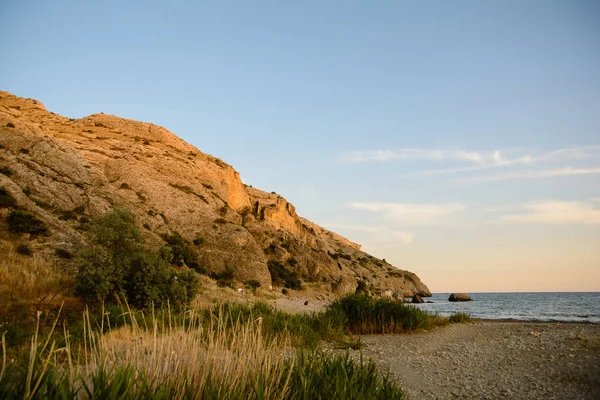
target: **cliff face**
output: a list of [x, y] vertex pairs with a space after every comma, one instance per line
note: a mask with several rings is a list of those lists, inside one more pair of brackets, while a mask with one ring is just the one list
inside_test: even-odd
[[[148, 243], [157, 247], [163, 243], [159, 235], [175, 231], [191, 242], [196, 239], [196, 249], [203, 265], [210, 271], [219, 272], [228, 267], [234, 270], [238, 281], [256, 279], [266, 288], [272, 284], [267, 262], [273, 259], [298, 272], [307, 285], [327, 293], [343, 294], [361, 288], [374, 294], [411, 296], [416, 293], [430, 295], [429, 291], [415, 274], [398, 269], [361, 251], [360, 246], [297, 215], [294, 206], [278, 194], [264, 192], [243, 184], [237, 171], [221, 160], [201, 152], [162, 127], [103, 114], [96, 114], [80, 119], [69, 119], [47, 111], [39, 101], [17, 97], [7, 92], [0, 92], [0, 183], [17, 201], [19, 206], [34, 213], [50, 227], [51, 236], [31, 238], [31, 244], [37, 252], [51, 255], [57, 246], [75, 251], [85, 242], [84, 224], [72, 215], [73, 210], [88, 217], [100, 216], [116, 206], [129, 209], [135, 213]], [[6, 222], [0, 224], [5, 240], [17, 240], [6, 232]], [[3, 218], [8, 213], [8, 209], [0, 209]]]

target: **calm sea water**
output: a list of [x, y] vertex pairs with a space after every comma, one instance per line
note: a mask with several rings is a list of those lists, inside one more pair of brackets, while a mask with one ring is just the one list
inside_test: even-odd
[[449, 293], [437, 293], [430, 297], [423, 300], [435, 302], [417, 305], [419, 308], [439, 313], [441, 315], [447, 316], [457, 312], [467, 312], [474, 318], [493, 319], [533, 320], [548, 321], [571, 321], [600, 323], [600, 292], [576, 293], [570, 292], [562, 293], [471, 293], [472, 302], [448, 302]]

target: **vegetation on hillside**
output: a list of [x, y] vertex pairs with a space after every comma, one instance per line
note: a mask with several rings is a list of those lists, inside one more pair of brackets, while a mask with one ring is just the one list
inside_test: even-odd
[[130, 211], [116, 208], [112, 212], [90, 222], [90, 232], [91, 244], [83, 249], [78, 255], [79, 271], [77, 278], [77, 293], [89, 302], [103, 303], [124, 296], [128, 303], [138, 308], [160, 307], [168, 303], [181, 306], [189, 303], [197, 293], [198, 285], [198, 277], [191, 271], [175, 271], [170, 266], [176, 253], [178, 257], [183, 258], [179, 247], [169, 246], [165, 246], [156, 252], [143, 245], [143, 239], [135, 222], [135, 216]]

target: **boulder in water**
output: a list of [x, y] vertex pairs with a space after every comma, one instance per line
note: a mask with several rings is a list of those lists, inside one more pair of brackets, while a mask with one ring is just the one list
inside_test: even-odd
[[412, 297], [412, 303], [424, 303], [424, 301], [422, 297], [420, 295], [416, 294]]
[[472, 300], [468, 294], [466, 293], [452, 293], [449, 297], [448, 301], [455, 302], [466, 301], [470, 301]]

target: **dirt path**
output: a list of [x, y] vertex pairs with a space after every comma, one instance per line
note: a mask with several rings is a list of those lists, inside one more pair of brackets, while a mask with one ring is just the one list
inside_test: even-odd
[[[473, 324], [455, 324], [429, 332], [410, 335], [370, 335], [361, 337], [366, 346], [362, 349], [363, 355], [376, 361], [383, 371], [389, 369], [391, 375], [398, 379], [411, 399], [495, 399], [499, 398], [520, 399], [600, 399], [600, 325], [595, 324], [499, 322], [486, 321]], [[352, 357], [359, 357], [360, 351], [352, 351]]]

